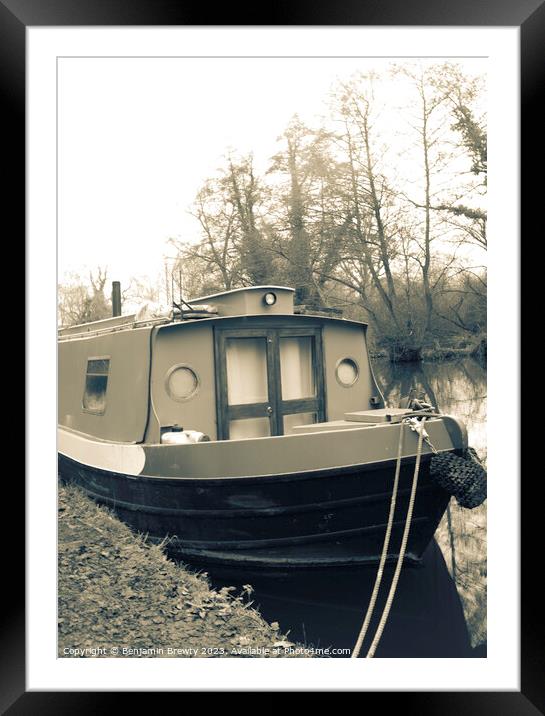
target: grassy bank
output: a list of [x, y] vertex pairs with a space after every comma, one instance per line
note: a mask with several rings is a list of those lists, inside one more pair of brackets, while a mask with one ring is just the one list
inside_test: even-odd
[[231, 588], [212, 591], [205, 575], [195, 573], [167, 559], [161, 548], [147, 543], [144, 537], [136, 535], [107, 509], [98, 506], [74, 486], [59, 486], [58, 559], [58, 652], [61, 657], [97, 656], [102, 657], [288, 657], [305, 655], [280, 632], [276, 623], [268, 624], [251, 605], [251, 590], [235, 596]]

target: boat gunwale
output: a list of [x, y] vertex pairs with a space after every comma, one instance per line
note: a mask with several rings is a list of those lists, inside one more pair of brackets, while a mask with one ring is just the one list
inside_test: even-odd
[[[114, 447], [121, 445], [130, 450], [143, 451], [145, 459], [141, 472], [131, 474], [118, 470], [112, 470], [75, 459], [69, 453], [58, 450], [59, 454], [70, 460], [87, 468], [136, 479], [146, 479], [154, 481], [172, 481], [174, 485], [182, 481], [203, 481], [207, 484], [222, 483], [235, 480], [246, 481], [254, 479], [261, 481], [271, 480], [310, 479], [321, 474], [325, 475], [340, 472], [368, 470], [395, 464], [397, 458], [393, 456], [366, 462], [356, 462], [326, 467], [315, 467], [308, 470], [298, 469], [287, 472], [263, 473], [218, 476], [194, 475], [171, 475], [151, 474], [145, 472], [147, 460], [159, 451], [165, 455], [167, 449], [180, 451], [189, 449], [194, 450], [199, 446], [204, 451], [206, 446], [224, 444], [231, 447], [237, 441], [241, 446], [246, 442], [255, 442], [261, 440], [287, 440], [291, 439], [308, 440], [315, 440], [326, 434], [331, 436], [347, 432], [352, 434], [359, 430], [364, 431], [374, 428], [385, 429], [400, 425], [402, 423], [381, 423], [373, 425], [358, 424], [345, 430], [337, 430], [258, 438], [236, 441], [219, 441], [180, 445], [170, 445], [138, 443], [119, 443], [94, 439], [93, 437], [59, 426], [59, 429], [89, 442]], [[449, 447], [436, 449], [438, 454], [452, 452], [460, 455], [467, 444], [465, 426], [452, 416], [447, 415], [432, 420], [441, 424], [444, 418], [448, 419], [445, 428], [448, 434], [448, 422], [454, 421], [461, 432], [461, 447], [455, 447], [453, 442]], [[424, 443], [422, 456], [423, 460], [430, 460], [434, 453], [429, 445]], [[405, 453], [402, 457], [402, 463], [413, 462], [417, 451]]]
[[[384, 460], [309, 470], [302, 470], [286, 473], [269, 473], [261, 475], [243, 475], [218, 477], [194, 476], [170, 476], [153, 475], [142, 473], [135, 475], [109, 470], [81, 462], [60, 451], [58, 451], [63, 458], [88, 470], [95, 471], [109, 475], [133, 480], [177, 484], [181, 482], [201, 482], [207, 484], [220, 484], [234, 481], [249, 482], [253, 480], [257, 482], [284, 482], [304, 480], [330, 476], [336, 473], [342, 473], [339, 477], [360, 472], [367, 472], [377, 469], [382, 469], [396, 464], [396, 458], [388, 458]], [[401, 466], [414, 462], [416, 455], [407, 455], [402, 457]], [[430, 451], [421, 455], [421, 462], [428, 462], [435, 455]], [[457, 452], [451, 448], [437, 452]]]

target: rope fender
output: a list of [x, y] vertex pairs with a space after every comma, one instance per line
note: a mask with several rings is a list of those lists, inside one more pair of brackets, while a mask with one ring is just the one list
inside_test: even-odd
[[431, 478], [450, 495], [454, 496], [461, 507], [472, 509], [480, 505], [487, 499], [487, 473], [473, 448], [468, 448], [461, 457], [452, 453], [444, 453], [434, 456], [431, 461], [430, 472]]

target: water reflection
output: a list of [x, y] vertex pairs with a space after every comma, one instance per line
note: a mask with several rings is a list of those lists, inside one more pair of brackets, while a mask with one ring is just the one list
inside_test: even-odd
[[[316, 649], [330, 649], [329, 653], [318, 652], [317, 655], [333, 658], [348, 658], [357, 638], [371, 594], [376, 574], [376, 566], [337, 569], [334, 573], [326, 570], [298, 570], [249, 573], [223, 567], [207, 568], [203, 566], [215, 587], [235, 585], [240, 588], [249, 582], [254, 589], [250, 599], [267, 622], [278, 622], [283, 633], [287, 633], [290, 641]], [[423, 557], [422, 565], [409, 567], [402, 570], [391, 611], [375, 656], [379, 658], [461, 658], [474, 656], [460, 600], [446, 566], [439, 546], [432, 540]], [[395, 565], [389, 563], [385, 568], [383, 580], [386, 589], [381, 590], [360, 657], [364, 657], [375, 633], [385, 602]]]
[[374, 372], [388, 406], [397, 407], [401, 398], [409, 394], [412, 389], [425, 392], [434, 406], [443, 412], [455, 415], [464, 421], [468, 430], [469, 444], [476, 449], [481, 459], [486, 460], [487, 451], [486, 434], [486, 406], [487, 392], [486, 369], [474, 359], [469, 358], [459, 361], [432, 362], [417, 364], [393, 364], [386, 360], [373, 361]]
[[[470, 643], [474, 646], [486, 642], [486, 506], [471, 511], [463, 510], [452, 501], [449, 509], [425, 555], [424, 566], [403, 570], [391, 615], [376, 657], [462, 657], [485, 654], [471, 651]], [[278, 621], [283, 632], [289, 631], [291, 640], [318, 647], [353, 648], [368, 603], [377, 568], [367, 567], [336, 572], [333, 579], [331, 572], [292, 572], [265, 574], [196, 565], [207, 571], [214, 586], [241, 586], [251, 583], [254, 589], [252, 597], [266, 621]], [[397, 406], [401, 397], [408, 395], [412, 388], [425, 391], [431, 402], [443, 412], [459, 416], [467, 425], [470, 443], [486, 460], [486, 373], [484, 368], [472, 359], [453, 362], [394, 365], [386, 361], [375, 361], [375, 374], [388, 405]], [[388, 566], [383, 584], [389, 584], [388, 577], [392, 568]], [[379, 598], [376, 614], [380, 614], [383, 601]], [[369, 634], [373, 634], [376, 622], [372, 622]]]

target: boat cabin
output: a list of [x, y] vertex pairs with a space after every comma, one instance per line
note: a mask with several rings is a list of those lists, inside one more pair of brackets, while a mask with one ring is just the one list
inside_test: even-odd
[[312, 424], [342, 420], [346, 413], [385, 407], [372, 372], [367, 349], [365, 324], [321, 314], [313, 315], [296, 313], [293, 288], [268, 286], [237, 289], [192, 300], [188, 311], [180, 310], [177, 315], [140, 318], [137, 313], [59, 330], [59, 425], [80, 433], [111, 442], [160, 444], [164, 434], [183, 429], [201, 432], [214, 441], [291, 435]]

